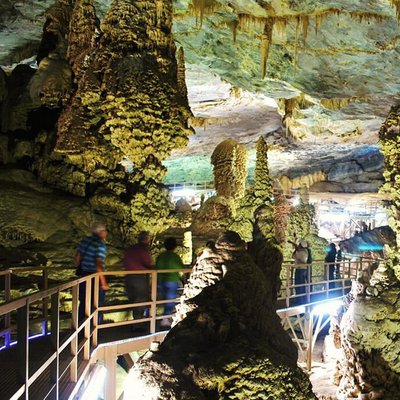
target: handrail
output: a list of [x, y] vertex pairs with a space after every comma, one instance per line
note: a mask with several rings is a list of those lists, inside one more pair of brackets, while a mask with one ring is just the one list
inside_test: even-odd
[[[157, 314], [157, 308], [172, 300], [157, 300], [157, 275], [177, 271], [188, 274], [192, 269], [186, 268], [178, 270], [173, 270], [107, 271], [102, 274], [112, 276], [140, 275], [147, 274], [151, 276], [151, 295], [149, 301], [138, 303], [129, 303], [99, 306], [97, 296], [94, 296], [94, 310], [91, 304], [92, 290], [97, 293], [99, 289], [99, 273], [74, 279], [29, 295], [23, 296], [0, 305], [0, 316], [4, 316], [10, 322], [12, 313], [17, 312], [18, 354], [22, 364], [19, 372], [22, 385], [18, 390], [18, 396], [24, 393], [29, 393], [29, 389], [33, 382], [37, 380], [46, 368], [51, 369], [58, 388], [62, 386], [61, 379], [69, 374], [69, 381], [79, 384], [93, 363], [91, 353], [98, 345], [98, 332], [102, 330], [122, 325], [135, 324], [145, 322], [150, 325], [150, 334], [156, 334], [156, 321], [167, 316]], [[311, 295], [324, 293], [328, 297], [331, 292], [340, 290], [342, 296], [350, 286], [350, 279], [355, 277], [358, 270], [366, 262], [371, 260], [360, 259], [355, 261], [346, 260], [338, 264], [349, 266], [339, 279], [332, 280], [326, 279], [316, 282], [311, 279], [305, 285], [296, 285], [292, 282], [291, 271], [295, 268], [291, 262], [283, 266], [286, 274], [285, 284], [282, 289], [285, 295], [277, 299], [286, 302], [286, 307], [290, 307], [290, 302], [301, 296], [293, 292], [300, 287], [305, 286], [307, 293], [307, 303], [310, 303]], [[45, 322], [45, 326], [50, 323], [50, 336], [54, 350], [43, 365], [35, 371], [28, 372], [29, 358], [29, 339], [28, 334], [31, 323], [29, 316], [29, 310], [32, 305], [39, 302], [45, 304], [42, 317]], [[123, 309], [131, 309], [140, 306], [149, 307], [150, 311], [149, 317], [136, 320], [130, 320], [98, 324], [98, 316], [100, 312], [106, 313]], [[70, 325], [71, 331], [60, 343], [60, 292], [71, 291], [72, 295], [71, 303], [72, 307]], [[82, 322], [78, 322], [78, 301], [79, 285], [86, 283], [86, 317]], [[60, 362], [61, 352], [69, 348], [71, 359], [61, 371]], [[11, 325], [7, 326], [0, 334], [6, 337], [5, 344], [10, 345]], [[22, 272], [39, 270], [32, 267], [24, 268]], [[15, 268], [8, 271], [2, 271], [5, 276], [11, 271], [16, 272], [20, 270]], [[339, 288], [330, 288], [330, 284], [340, 284]], [[314, 291], [316, 285], [322, 285], [322, 290]], [[79, 341], [79, 335], [83, 335], [83, 341]], [[311, 277], [313, 263], [309, 268]], [[355, 264], [354, 271], [349, 268]], [[40, 271], [47, 267], [40, 267]], [[44, 275], [48, 280], [48, 273]], [[50, 307], [50, 314], [46, 315]]]

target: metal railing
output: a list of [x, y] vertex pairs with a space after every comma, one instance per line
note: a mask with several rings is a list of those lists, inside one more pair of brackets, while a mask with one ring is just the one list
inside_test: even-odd
[[[157, 295], [157, 282], [159, 274], [170, 273], [170, 270], [116, 271], [103, 272], [110, 280], [112, 276], [119, 278], [128, 275], [148, 274], [151, 279], [151, 292], [149, 300], [141, 303], [106, 304], [99, 307], [97, 296], [93, 296], [94, 303], [92, 308], [92, 292], [99, 293], [99, 273], [59, 284], [49, 289], [49, 280], [50, 268], [15, 268], [0, 273], [4, 278], [4, 304], [0, 306], [0, 316], [4, 325], [0, 335], [3, 339], [4, 347], [9, 348], [16, 338], [15, 351], [18, 356], [17, 371], [19, 385], [13, 393], [9, 395], [9, 399], [30, 398], [30, 389], [35, 383], [43, 380], [46, 370], [51, 379], [41, 398], [46, 400], [50, 395], [57, 399], [72, 398], [96, 361], [100, 359], [104, 360], [107, 368], [111, 368], [116, 356], [129, 349], [133, 351], [149, 345], [154, 338], [162, 339], [165, 333], [157, 333], [157, 321], [166, 317], [157, 313], [157, 309], [174, 300], [158, 300]], [[334, 280], [325, 279], [322, 274], [313, 274], [321, 264], [317, 261], [309, 266], [309, 282], [303, 285], [294, 285], [292, 279], [293, 263], [284, 263], [283, 268], [284, 281], [279, 299], [286, 307], [278, 311], [283, 319], [292, 313], [287, 309], [300, 295], [295, 293], [297, 288], [304, 286], [307, 303], [312, 303], [315, 295], [324, 295], [327, 299], [332, 291], [340, 292], [340, 297], [351, 287], [351, 281], [362, 267], [371, 260], [360, 259], [355, 261], [347, 260], [340, 263], [341, 276]], [[99, 346], [99, 333], [113, 327], [148, 323], [150, 336], [123, 343]], [[34, 272], [41, 272], [42, 290], [11, 301], [11, 274]], [[51, 349], [39, 366], [35, 366], [30, 356], [30, 335], [41, 326], [42, 341], [50, 342]], [[131, 310], [135, 307], [149, 307], [149, 316], [139, 319], [125, 319], [114, 323], [105, 319], [103, 323], [99, 324], [99, 313], [107, 314], [124, 310]], [[78, 322], [79, 286], [86, 283], [85, 319]], [[115, 364], [114, 369], [107, 375], [109, 380], [106, 386], [106, 399], [115, 399]], [[66, 297], [70, 305], [68, 311], [60, 310], [61, 299]], [[182, 273], [189, 273], [191, 269], [178, 270]], [[329, 286], [333, 284], [341, 284], [336, 289]], [[1, 394], [4, 388], [0, 387], [0, 398], [7, 398]], [[63, 319], [61, 314], [67, 314], [68, 320]], [[327, 277], [327, 264], [323, 267]]]
[[[98, 306], [98, 296], [92, 296], [92, 292], [99, 293], [99, 274], [97, 273], [68, 282], [60, 284], [52, 288], [47, 288], [32, 294], [8, 301], [0, 306], [0, 316], [3, 320], [4, 329], [0, 331], [0, 337], [3, 337], [5, 350], [14, 349], [17, 356], [15, 368], [18, 384], [16, 388], [10, 392], [2, 393], [8, 388], [0, 387], [0, 398], [18, 399], [22, 397], [28, 399], [32, 393], [36, 393], [33, 398], [39, 398], [36, 387], [31, 394], [30, 389], [34, 383], [44, 379], [45, 375], [51, 377], [46, 389], [39, 395], [42, 400], [51, 396], [57, 399], [72, 398], [87, 374], [91, 366], [97, 359], [90, 354], [98, 347], [98, 336], [100, 330], [123, 325], [149, 323], [150, 334], [156, 334], [156, 323], [159, 319], [166, 318], [166, 315], [157, 315], [157, 308], [175, 300], [157, 300], [157, 278], [159, 274], [170, 273], [172, 270], [121, 271], [105, 272], [104, 275], [112, 276], [147, 274], [151, 276], [151, 298], [145, 302]], [[146, 318], [99, 324], [99, 313], [104, 313], [144, 306], [150, 307], [150, 315]], [[42, 334], [33, 336], [42, 336], [41, 340], [50, 344], [51, 349], [46, 356], [45, 360], [38, 366], [30, 356], [30, 340], [32, 336], [32, 332], [37, 331], [39, 325]], [[71, 307], [66, 324], [62, 325], [60, 302], [61, 298], [66, 292], [70, 294]], [[78, 320], [79, 285], [86, 284], [85, 297], [85, 317], [83, 321]], [[5, 278], [5, 299], [10, 297], [10, 279], [12, 272], [3, 271]], [[38, 318], [31, 318], [32, 310], [36, 313], [42, 313]], [[189, 273], [192, 269], [181, 269], [180, 273]], [[40, 271], [44, 268], [30, 270]], [[71, 390], [71, 382], [74, 386]]]
[[[314, 261], [310, 264], [296, 265], [292, 262], [283, 262], [281, 276], [282, 283], [278, 299], [281, 303], [284, 302], [285, 307], [289, 307], [295, 303], [296, 299], [303, 298], [303, 303], [309, 303], [328, 298], [335, 293], [334, 297], [343, 296], [351, 287], [351, 281], [357, 278], [357, 274], [363, 269], [380, 260], [371, 259], [360, 257], [355, 259], [346, 259], [342, 261], [333, 263], [327, 263], [322, 260], [318, 260]], [[308, 281], [304, 284], [295, 284], [293, 276], [296, 268], [302, 268], [307, 270], [307, 275]], [[335, 279], [329, 279], [329, 267], [334, 265], [338, 272]]]

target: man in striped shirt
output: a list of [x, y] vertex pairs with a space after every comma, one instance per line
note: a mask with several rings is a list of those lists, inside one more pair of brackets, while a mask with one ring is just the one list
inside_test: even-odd
[[[107, 234], [106, 225], [95, 222], [92, 226], [92, 235], [87, 237], [80, 242], [75, 257], [75, 266], [81, 265], [82, 276], [86, 276], [98, 272], [100, 273], [104, 271], [104, 264], [107, 251], [107, 247], [105, 241]], [[85, 308], [86, 286], [86, 282], [80, 284], [79, 295], [79, 304], [78, 317], [81, 322], [85, 317]], [[99, 276], [100, 284], [98, 302], [99, 306], [103, 305], [105, 296], [105, 292], [109, 289], [105, 276], [101, 273]], [[92, 291], [91, 308], [93, 312], [93, 303], [94, 297]], [[92, 280], [92, 289], [94, 288], [94, 280]]]

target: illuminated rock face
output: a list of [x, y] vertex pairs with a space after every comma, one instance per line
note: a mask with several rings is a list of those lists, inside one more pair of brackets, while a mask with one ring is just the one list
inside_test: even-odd
[[400, 154], [399, 150], [400, 146], [400, 105], [392, 108], [388, 116], [379, 133], [380, 143], [385, 159], [385, 171], [384, 175], [386, 182], [384, 189], [390, 193], [391, 199], [391, 214], [389, 220], [390, 225], [396, 233], [396, 250], [391, 254], [393, 262], [393, 267], [399, 280], [400, 278], [400, 259], [399, 255], [400, 243], [400, 183], [399, 179], [400, 165]]
[[369, 399], [395, 400], [399, 398], [400, 384], [400, 347], [399, 343], [400, 319], [400, 282], [396, 280], [393, 270], [382, 263], [374, 272], [370, 280], [362, 279], [359, 283], [354, 285], [351, 295], [355, 297], [342, 319], [340, 327], [343, 356], [339, 366], [339, 380], [338, 399], [358, 398], [360, 394], [367, 395]]
[[267, 269], [263, 271], [254, 262], [245, 249], [245, 244], [236, 233], [227, 232], [218, 239], [215, 249], [206, 249], [198, 258], [190, 278], [184, 290], [173, 327], [157, 351], [147, 353], [136, 368], [130, 383], [142, 388], [142, 399], [301, 399], [314, 399], [308, 379], [297, 366], [297, 351], [289, 336], [284, 332], [279, 319], [274, 310], [271, 293], [275, 290]]
[[[45, 13], [46, 21], [38, 54], [39, 69], [35, 72], [25, 65], [15, 68], [9, 79], [1, 75], [0, 86], [0, 100], [3, 104], [2, 131], [7, 134], [0, 139], [7, 149], [1, 157], [3, 163], [19, 162], [37, 174], [41, 180], [57, 188], [87, 199], [93, 212], [99, 214], [117, 237], [130, 241], [139, 230], [161, 231], [169, 225], [171, 208], [167, 192], [161, 183], [166, 170], [161, 163], [173, 149], [185, 146], [191, 131], [187, 126], [190, 111], [188, 105], [184, 78], [183, 51], [179, 53], [179, 67], [176, 58], [176, 49], [172, 34], [172, 1], [158, 1], [150, 2], [114, 0], [99, 26], [92, 0], [59, 0]], [[19, 96], [14, 96], [16, 91], [10, 83], [15, 75], [20, 79], [15, 85]], [[120, 164], [129, 159], [129, 172]], [[17, 129], [24, 132], [15, 137], [14, 133]], [[8, 84], [8, 94], [1, 88]], [[43, 121], [50, 121], [46, 127]]]
[[245, 182], [247, 174], [247, 157], [246, 150], [244, 146], [231, 139], [227, 139], [217, 146], [211, 156], [211, 160], [214, 170], [214, 182], [217, 193], [220, 196], [237, 200], [243, 197], [245, 189]]

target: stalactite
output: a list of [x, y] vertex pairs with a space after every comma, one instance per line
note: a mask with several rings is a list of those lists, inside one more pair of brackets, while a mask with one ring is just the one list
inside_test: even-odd
[[351, 18], [360, 22], [360, 23], [364, 21], [368, 22], [375, 21], [378, 23], [382, 23], [383, 21], [386, 17], [380, 14], [373, 13], [359, 12], [350, 12], [349, 14]]
[[351, 103], [351, 99], [349, 98], [331, 98], [329, 99], [321, 99], [320, 104], [324, 107], [331, 110], [338, 110], [342, 108], [346, 107]]
[[309, 16], [305, 15], [307, 16], [301, 16], [300, 20], [302, 27], [303, 42], [303, 46], [305, 46], [307, 37], [308, 35], [309, 20]]
[[67, 59], [70, 64], [75, 75], [75, 81], [77, 82], [80, 77], [80, 70], [84, 68], [83, 61], [86, 55], [91, 49], [93, 37], [99, 26], [99, 22], [96, 16], [96, 11], [93, 4], [93, 0], [76, 0], [76, 2], [72, 14], [69, 27]]
[[283, 34], [285, 31], [290, 21], [288, 18], [280, 17], [274, 17], [274, 26], [276, 30], [279, 34]]
[[205, 15], [213, 13], [218, 7], [219, 6], [216, 0], [192, 0], [190, 8], [191, 12], [195, 15], [196, 19], [196, 24], [202, 26], [203, 20]]
[[298, 45], [299, 31], [300, 17], [297, 17], [295, 20], [295, 31], [294, 50], [294, 73], [296, 73], [297, 64], [298, 50]]
[[271, 17], [260, 17], [244, 13], [239, 13], [238, 15], [239, 27], [241, 30], [250, 30], [255, 27], [256, 28], [262, 29]]
[[235, 20], [231, 21], [230, 26], [230, 28], [232, 32], [233, 38], [233, 42], [236, 43], [237, 36], [237, 32], [239, 24], [239, 22], [236, 18]]
[[50, 53], [55, 53], [59, 58], [64, 59], [66, 56], [68, 44], [67, 41], [69, 31], [71, 15], [74, 8], [74, 0], [58, 0], [50, 7], [45, 12], [46, 23], [43, 30], [43, 34], [41, 43], [39, 47], [37, 58], [38, 65], [42, 59], [49, 56]]
[[398, 20], [400, 20], [400, 0], [390, 0], [391, 4], [395, 7], [396, 11], [396, 15]]
[[264, 79], [266, 75], [267, 65], [268, 58], [271, 44], [272, 42], [272, 38], [273, 26], [274, 22], [273, 18], [269, 18], [268, 22], [265, 23], [264, 27], [264, 31], [261, 37], [261, 71], [262, 79]]

